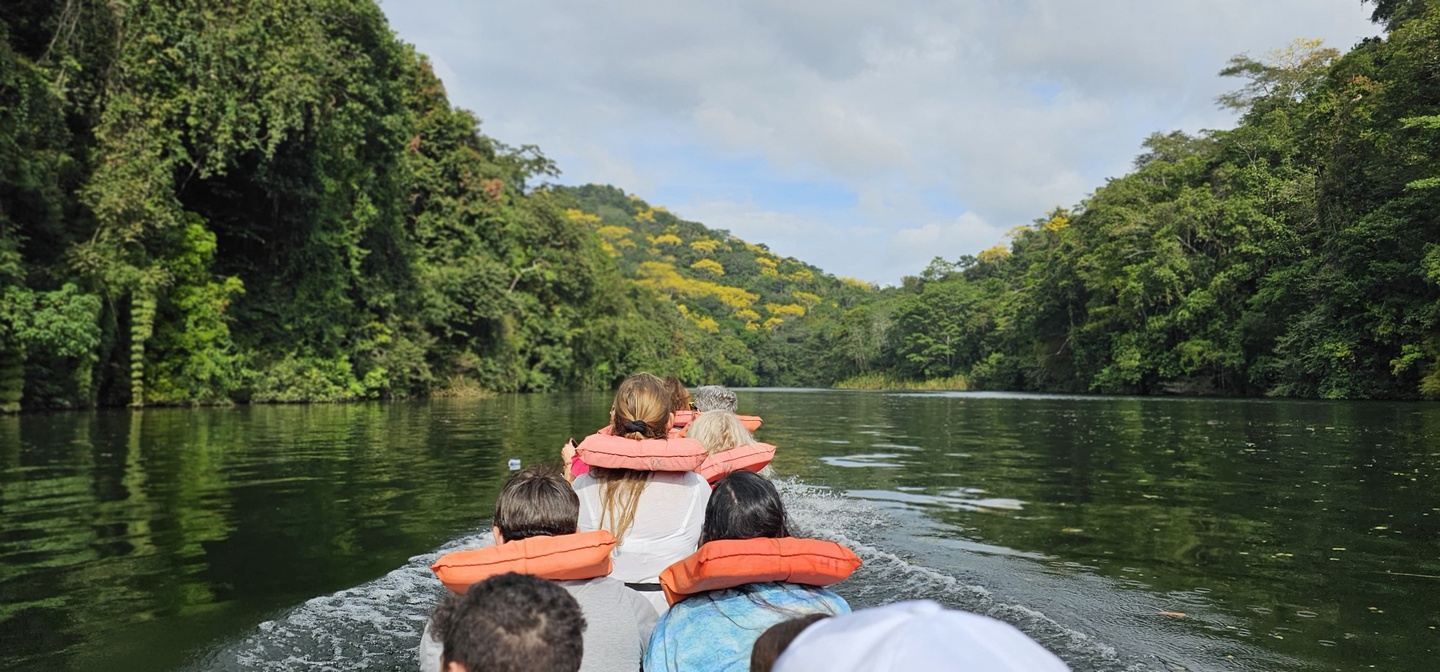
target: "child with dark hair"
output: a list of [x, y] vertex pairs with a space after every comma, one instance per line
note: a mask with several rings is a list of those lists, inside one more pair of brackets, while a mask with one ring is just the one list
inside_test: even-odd
[[464, 595], [450, 595], [435, 612], [432, 625], [443, 643], [442, 663], [445, 672], [576, 672], [581, 669], [586, 621], [575, 598], [554, 583], [526, 575], [507, 573], [476, 583]]
[[808, 627], [819, 621], [831, 617], [825, 614], [811, 614], [782, 622], [770, 627], [756, 641], [751, 652], [749, 672], [771, 672], [779, 658], [794, 640]]
[[[840, 561], [820, 564], [841, 565], [854, 554], [831, 542], [792, 539], [782, 498], [771, 482], [751, 472], [736, 472], [716, 482], [706, 509], [698, 553], [665, 571], [666, 592], [678, 598], [656, 624], [645, 659], [645, 672], [697, 672], [742, 671], [748, 669], [755, 641], [772, 625], [808, 614], [842, 615], [851, 611], [845, 599], [821, 585], [842, 579], [860, 563], [856, 560], [828, 580], [812, 584], [772, 579], [775, 567], [789, 564], [794, 558], [766, 556], [766, 549], [789, 541], [834, 549]], [[716, 572], [717, 576], [704, 576], [706, 562], [727, 562], [730, 550], [742, 551], [753, 548], [754, 560]], [[694, 592], [673, 583], [691, 581]], [[706, 554], [719, 543], [726, 552]]]
[[[601, 571], [588, 573], [580, 566], [551, 567], [569, 579], [550, 581], [577, 601], [587, 621], [593, 624], [583, 635], [585, 655], [581, 670], [588, 672], [638, 669], [657, 615], [651, 603], [619, 580], [608, 577], [609, 561]], [[493, 533], [496, 546], [478, 552], [526, 549], [541, 541], [560, 542], [578, 537], [579, 498], [568, 483], [555, 471], [532, 467], [517, 473], [506, 482], [496, 500]], [[438, 611], [435, 619], [426, 628], [418, 653], [421, 672], [437, 672], [442, 669], [440, 644], [443, 634], [437, 623], [441, 615]], [[519, 566], [530, 572], [548, 559], [521, 555]], [[471, 552], [460, 552], [439, 560], [436, 566], [444, 568], [449, 558]], [[565, 563], [557, 560], [563, 554], [555, 553], [548, 557], [549, 564]]]

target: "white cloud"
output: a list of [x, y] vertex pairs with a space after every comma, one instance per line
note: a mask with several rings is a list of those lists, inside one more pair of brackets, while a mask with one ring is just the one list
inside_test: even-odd
[[[950, 258], [1000, 242], [983, 236], [1024, 223], [1057, 205], [1073, 205], [1111, 175], [1127, 170], [1144, 137], [1154, 131], [1224, 126], [1233, 118], [1213, 105], [1213, 97], [1235, 85], [1214, 75], [1232, 54], [1260, 55], [1300, 37], [1321, 37], [1339, 49], [1375, 32], [1359, 0], [1202, 0], [1174, 1], [975, 0], [966, 2], [838, 0], [675, 2], [474, 3], [467, 0], [411, 0], [383, 5], [400, 35], [431, 55], [455, 102], [478, 112], [490, 133], [512, 144], [536, 143], [561, 164], [566, 182], [608, 181], [640, 194], [686, 193], [686, 199], [662, 203], [679, 213], [769, 244], [835, 272], [891, 282], [920, 267], [900, 267], [928, 235]], [[776, 194], [778, 183], [832, 184], [854, 195], [845, 203], [808, 204]], [[716, 176], [738, 161], [760, 165], [746, 173]]]
[[989, 224], [974, 212], [966, 212], [954, 220], [928, 223], [917, 227], [900, 229], [891, 236], [886, 256], [887, 261], [891, 267], [899, 269], [901, 274], [915, 275], [931, 260], [937, 256], [952, 260], [962, 253], [973, 252], [996, 244], [1003, 236], [1004, 230]]

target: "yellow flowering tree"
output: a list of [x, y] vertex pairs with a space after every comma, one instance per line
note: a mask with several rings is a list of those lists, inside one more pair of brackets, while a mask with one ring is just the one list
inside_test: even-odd
[[725, 275], [725, 270], [722, 264], [715, 260], [706, 258], [694, 262], [690, 267], [696, 270], [706, 272], [715, 277], [719, 277]]

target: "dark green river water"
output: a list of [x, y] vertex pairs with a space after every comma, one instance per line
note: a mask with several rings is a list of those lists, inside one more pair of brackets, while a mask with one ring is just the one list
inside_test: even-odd
[[[980, 394], [887, 394], [822, 391], [744, 391], [740, 409], [766, 417], [759, 437], [780, 447], [775, 469], [793, 516], [804, 531], [850, 544], [867, 563], [840, 591], [857, 607], [923, 596], [1013, 622], [1082, 670], [1440, 670], [1440, 405], [1413, 404], [1036, 397]], [[0, 670], [232, 670], [411, 669], [419, 629], [440, 589], [426, 568], [439, 550], [479, 544], [508, 459], [549, 460], [564, 438], [601, 425], [610, 400], [599, 394], [512, 396], [483, 401], [80, 413], [0, 417]]]

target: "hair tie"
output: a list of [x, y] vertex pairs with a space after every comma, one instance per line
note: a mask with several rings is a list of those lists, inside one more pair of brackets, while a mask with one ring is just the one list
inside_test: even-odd
[[640, 420], [629, 420], [622, 424], [622, 429], [627, 433], [646, 433], [650, 430], [648, 424]]

